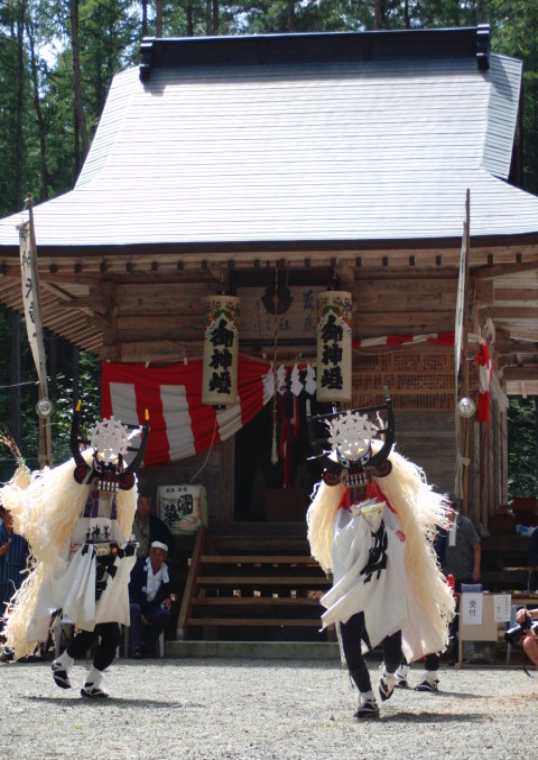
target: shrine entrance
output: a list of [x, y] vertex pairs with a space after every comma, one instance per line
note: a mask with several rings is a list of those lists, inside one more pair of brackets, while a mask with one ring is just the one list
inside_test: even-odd
[[310, 398], [312, 414], [319, 414], [331, 411], [329, 404], [320, 404], [303, 393], [296, 397], [290, 394], [279, 397], [276, 426], [276, 449], [279, 461], [271, 461], [274, 450], [274, 417], [273, 403], [269, 402], [260, 413], [236, 434], [235, 495], [234, 520], [238, 522], [304, 522], [312, 491], [322, 472], [320, 463], [311, 458], [313, 454], [308, 437], [306, 418], [306, 399]]

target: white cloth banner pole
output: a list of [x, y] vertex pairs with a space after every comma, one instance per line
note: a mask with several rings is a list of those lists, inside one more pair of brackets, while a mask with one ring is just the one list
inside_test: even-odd
[[43, 397], [48, 398], [48, 386], [46, 366], [46, 358], [43, 337], [43, 332], [39, 304], [39, 287], [35, 239], [30, 214], [30, 219], [19, 226], [20, 257], [22, 293], [28, 338], [39, 380]]

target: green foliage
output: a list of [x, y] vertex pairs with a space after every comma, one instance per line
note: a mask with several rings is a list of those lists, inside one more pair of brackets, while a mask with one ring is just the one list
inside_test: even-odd
[[97, 358], [83, 352], [79, 356], [78, 379], [75, 375], [73, 361], [76, 354], [66, 341], [61, 341], [62, 345], [58, 347], [58, 356], [63, 357], [60, 368], [56, 374], [57, 392], [54, 400], [54, 411], [51, 423], [52, 451], [53, 460], [56, 464], [65, 461], [71, 457], [70, 436], [74, 409], [78, 401], [82, 401], [81, 410], [82, 419], [90, 426], [101, 417], [100, 404], [100, 363]]
[[[0, 362], [0, 421], [4, 421], [9, 419], [9, 397], [8, 393], [9, 379], [9, 366], [7, 360]], [[0, 309], [0, 352], [3, 357], [9, 356], [9, 330], [7, 317], [7, 313], [5, 309]]]
[[[77, 350], [65, 340], [45, 333], [45, 349], [49, 374], [49, 394], [54, 404], [54, 411], [51, 421], [51, 431], [53, 463], [58, 464], [71, 457], [69, 444], [73, 410], [78, 400], [82, 401], [82, 416], [90, 425], [100, 417], [100, 392], [101, 364], [96, 357]], [[36, 460], [39, 452], [38, 417], [35, 409], [38, 399], [37, 376], [26, 334], [25, 321], [21, 319], [20, 344], [21, 358], [20, 401], [21, 413], [20, 417], [21, 429], [20, 437], [17, 442], [24, 457], [30, 460]], [[11, 361], [0, 363], [0, 431], [9, 428], [11, 419], [10, 396], [11, 379], [9, 369]], [[7, 309], [0, 305], [0, 350], [7, 359], [11, 359], [11, 344]], [[51, 378], [51, 356], [54, 352], [56, 370]], [[5, 457], [5, 452], [0, 452], [0, 458]]]
[[527, 399], [511, 398], [508, 413], [508, 430], [509, 472], [508, 483], [510, 499], [516, 496], [538, 496], [538, 409], [536, 396]]
[[538, 0], [514, 0], [503, 2], [499, 1], [490, 3], [489, 19], [491, 23], [494, 49], [505, 54], [523, 60], [523, 100], [522, 107], [523, 129], [523, 187], [533, 193], [538, 193]]

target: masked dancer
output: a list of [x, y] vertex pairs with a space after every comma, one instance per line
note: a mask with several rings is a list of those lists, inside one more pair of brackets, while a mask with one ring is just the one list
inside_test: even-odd
[[[347, 668], [359, 694], [356, 718], [362, 719], [379, 715], [379, 708], [363, 653], [380, 645], [384, 653], [379, 682], [379, 693], [382, 701], [390, 699], [397, 681], [396, 671], [404, 655], [408, 662], [445, 649], [449, 636], [449, 624], [454, 614], [454, 599], [437, 564], [433, 543], [437, 526], [446, 523], [442, 499], [427, 485], [423, 471], [394, 451], [394, 418], [390, 399], [385, 388], [386, 403], [379, 406], [308, 418], [309, 432], [316, 455], [325, 457], [326, 468], [307, 513], [308, 537], [312, 554], [326, 572], [333, 575], [333, 588], [320, 600], [326, 610], [322, 616], [323, 627], [335, 623]], [[318, 429], [325, 427], [325, 437], [317, 437]]]
[[[88, 441], [81, 441], [78, 433], [80, 401], [74, 414], [71, 436], [73, 459], [55, 468], [34, 473], [30, 485], [24, 490], [8, 484], [1, 493], [3, 506], [11, 512], [15, 529], [28, 540], [33, 563], [29, 575], [13, 599], [6, 623], [6, 643], [17, 659], [31, 654], [38, 643], [47, 641], [52, 613], [62, 611], [63, 616], [73, 623], [77, 633], [61, 656], [52, 663], [52, 674], [56, 685], [63, 689], [71, 688], [70, 673], [76, 658], [83, 656], [98, 637], [92, 665], [83, 682], [81, 693], [83, 697], [98, 698], [109, 696], [102, 685], [103, 673], [112, 662], [120, 639], [120, 624], [129, 625], [129, 606], [128, 587], [131, 570], [136, 560], [136, 544], [130, 541], [137, 496], [136, 471], [144, 456], [149, 432], [147, 413], [144, 427], [124, 425], [113, 417], [95, 423]], [[132, 462], [127, 466], [124, 459], [131, 438], [141, 433], [141, 444]], [[86, 450], [81, 451], [81, 444], [90, 444]]]

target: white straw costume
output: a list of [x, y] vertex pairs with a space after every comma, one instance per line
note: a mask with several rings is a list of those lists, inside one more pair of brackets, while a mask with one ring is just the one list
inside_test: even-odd
[[[446, 524], [442, 497], [435, 494], [427, 484], [422, 470], [392, 450], [390, 455], [391, 473], [383, 477], [373, 477], [366, 493], [367, 499], [386, 503], [377, 519], [365, 517], [357, 507], [345, 508], [346, 485], [342, 482], [332, 487], [321, 481], [307, 514], [308, 536], [312, 554], [325, 570], [333, 572], [334, 586], [320, 601], [327, 611], [322, 615], [323, 627], [333, 623], [346, 623], [356, 612], [364, 612], [366, 629], [371, 649], [398, 630], [402, 630], [402, 651], [409, 663], [427, 654], [442, 651], [448, 643], [450, 622], [454, 614], [454, 599], [437, 563], [433, 542], [437, 526]], [[384, 566], [372, 572], [367, 571], [372, 555], [384, 558]], [[384, 524], [384, 547], [378, 547], [381, 520]], [[372, 442], [373, 453], [380, 449], [381, 443]], [[369, 648], [363, 641], [363, 649]]]
[[[6, 629], [7, 645], [18, 658], [31, 654], [38, 642], [47, 640], [51, 614], [60, 608], [81, 630], [92, 631], [97, 623], [110, 622], [129, 623], [128, 584], [131, 570], [137, 556], [122, 556], [122, 549], [128, 541], [136, 508], [137, 488], [108, 492], [98, 490], [96, 481], [79, 485], [74, 478], [76, 462], [71, 460], [55, 468], [34, 473], [30, 485], [23, 490], [10, 483], [2, 489], [2, 501], [13, 517], [14, 529], [28, 540], [31, 549], [32, 565], [29, 575], [13, 599], [13, 607], [7, 619]], [[96, 597], [97, 551], [101, 543], [118, 544], [119, 550], [98, 601]], [[81, 455], [88, 465], [92, 462], [93, 452], [89, 450]]]

